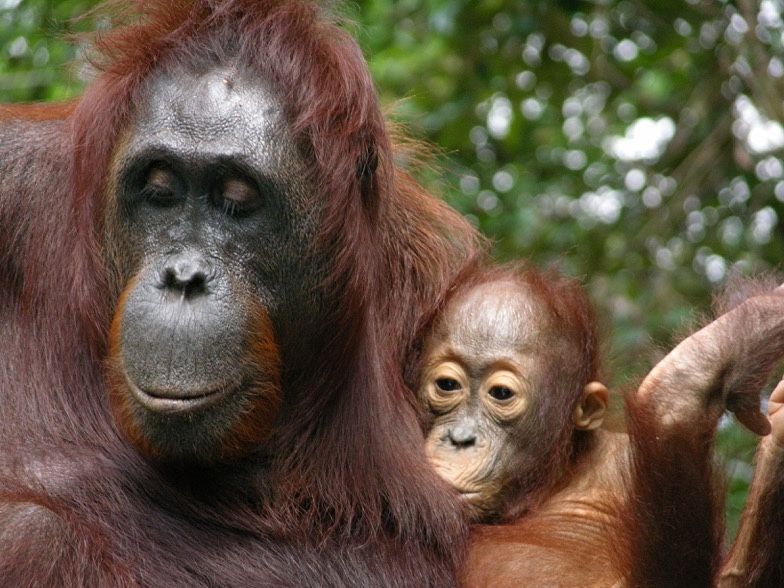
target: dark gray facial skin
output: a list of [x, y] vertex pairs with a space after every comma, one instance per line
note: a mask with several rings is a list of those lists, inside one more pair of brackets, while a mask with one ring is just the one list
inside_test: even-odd
[[216, 68], [203, 73], [173, 72], [154, 79], [122, 142], [114, 163], [116, 195], [107, 210], [107, 245], [112, 279], [124, 290], [114, 325], [115, 355], [134, 422], [147, 440], [167, 454], [208, 453], [224, 433], [236, 425], [258, 388], [276, 379], [275, 366], [261, 366], [248, 349], [260, 337], [268, 339], [274, 334], [259, 332], [259, 313], [269, 316], [277, 339], [294, 307], [302, 315], [312, 303], [317, 270], [305, 265], [318, 210], [308, 178], [308, 168], [284, 122], [281, 103], [267, 83], [232, 69]]

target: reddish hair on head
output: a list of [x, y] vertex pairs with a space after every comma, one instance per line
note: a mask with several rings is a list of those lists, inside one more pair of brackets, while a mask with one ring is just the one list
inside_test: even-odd
[[[325, 584], [361, 577], [368, 569], [397, 570], [403, 582], [415, 585], [450, 583], [466, 531], [459, 511], [425, 463], [414, 400], [401, 378], [418, 328], [460, 270], [482, 256], [482, 246], [473, 228], [394, 165], [391, 143], [361, 51], [324, 7], [304, 0], [148, 0], [124, 11], [109, 3], [118, 26], [95, 37], [91, 55], [98, 76], [73, 106], [0, 110], [0, 120], [22, 125], [21, 135], [41, 138], [19, 150], [4, 187], [25, 200], [31, 221], [20, 217], [0, 192], [0, 221], [16, 230], [0, 236], [0, 261], [13, 258], [11, 269], [0, 269], [0, 288], [14, 314], [0, 352], [0, 374], [6, 373], [13, 393], [3, 398], [4, 429], [0, 437], [12, 461], [39, 450], [47, 460], [91, 464], [94, 479], [53, 489], [28, 469], [0, 483], [9, 501], [26, 502], [31, 497], [69, 523], [65, 541], [88, 547], [79, 557], [134, 574], [140, 584], [153, 585], [161, 578], [185, 585], [195, 578], [250, 577], [259, 583], [313, 583], [312, 570], [323, 568]], [[116, 292], [111, 292], [104, 266], [108, 180], [115, 153], [152, 76], [162, 71], [201, 70], [218, 64], [270, 82], [284, 107], [284, 117], [310, 170], [321, 206], [314, 251], [328, 260], [329, 270], [321, 285], [328, 310], [319, 324], [306, 325], [310, 354], [292, 344], [283, 352], [280, 425], [251, 457], [216, 467], [216, 482], [145, 462], [118, 434], [107, 407], [104, 359]], [[220, 499], [204, 502], [202, 493], [220, 485]], [[21, 171], [23, 157], [35, 163], [34, 171]], [[176, 536], [180, 555], [165, 553]], [[242, 439], [267, 435], [250, 427]], [[141, 561], [153, 571], [137, 572]]]

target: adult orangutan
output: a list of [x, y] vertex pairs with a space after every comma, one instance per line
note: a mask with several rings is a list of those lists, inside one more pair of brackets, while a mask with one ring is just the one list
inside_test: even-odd
[[[629, 397], [630, 436], [599, 429], [607, 401], [607, 389], [599, 383], [595, 321], [589, 303], [577, 283], [550, 272], [511, 266], [480, 271], [460, 282], [424, 340], [419, 396], [429, 415], [426, 448], [435, 469], [458, 492], [473, 520], [501, 524], [476, 526], [463, 578], [466, 586], [713, 586], [721, 565], [722, 511], [712, 472], [710, 451], [715, 424], [726, 406], [754, 430], [764, 434], [769, 424], [758, 412], [756, 395], [776, 361], [784, 354], [784, 294], [780, 291], [752, 298], [683, 342], [649, 374], [635, 396]], [[752, 506], [746, 527], [756, 524], [756, 536], [746, 530], [723, 574], [760, 554], [775, 553]], [[765, 519], [777, 513], [770, 499]], [[762, 472], [763, 482], [772, 475]]]
[[465, 222], [396, 169], [374, 89], [359, 49], [316, 4], [298, 0], [154, 1], [139, 3], [140, 16], [95, 41], [99, 74], [81, 99], [64, 105], [0, 108], [0, 477], [0, 583], [4, 586], [451, 586], [466, 530], [459, 509], [425, 461], [414, 399], [402, 384], [402, 365], [418, 323], [440, 301], [454, 276], [478, 254], [477, 236]]

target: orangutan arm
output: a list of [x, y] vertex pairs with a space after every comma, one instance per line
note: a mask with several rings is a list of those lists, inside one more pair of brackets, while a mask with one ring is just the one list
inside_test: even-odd
[[721, 568], [723, 532], [723, 498], [712, 458], [713, 440], [716, 426], [725, 409], [730, 409], [745, 426], [762, 435], [771, 430], [768, 420], [759, 412], [759, 393], [777, 362], [784, 356], [784, 298], [781, 289], [747, 300], [683, 341], [650, 372], [634, 395], [627, 399], [630, 442], [630, 476], [619, 527], [619, 565], [628, 586], [713, 586]]
[[723, 588], [742, 588], [776, 586], [784, 585], [784, 501], [784, 379], [771, 394], [768, 411], [772, 427], [772, 433], [761, 441], [755, 459], [756, 464], [754, 477], [741, 521], [739, 532], [722, 571], [719, 586]]
[[[683, 341], [650, 372], [639, 388], [636, 397], [637, 404], [645, 408], [663, 430], [670, 430], [684, 424], [700, 422], [706, 414], [716, 422], [726, 408], [734, 413], [739, 421], [754, 432], [763, 435], [770, 431], [770, 425], [766, 417], [759, 411], [759, 393], [768, 379], [773, 368], [784, 356], [784, 291], [780, 288], [770, 293], [750, 298]], [[693, 427], [695, 435], [702, 432]]]

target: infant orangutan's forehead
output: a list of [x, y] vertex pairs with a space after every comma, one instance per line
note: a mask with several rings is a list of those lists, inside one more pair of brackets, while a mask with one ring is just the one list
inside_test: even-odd
[[547, 308], [529, 288], [523, 284], [511, 282], [492, 282], [480, 284], [460, 295], [449, 303], [437, 330], [437, 336], [442, 340], [449, 340], [462, 345], [474, 345], [483, 347], [519, 349], [534, 344], [543, 334], [550, 321]]

